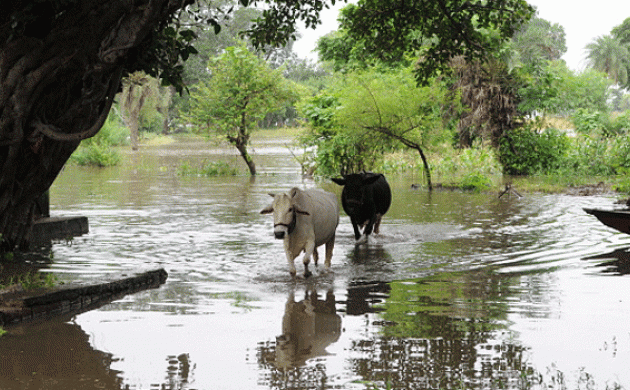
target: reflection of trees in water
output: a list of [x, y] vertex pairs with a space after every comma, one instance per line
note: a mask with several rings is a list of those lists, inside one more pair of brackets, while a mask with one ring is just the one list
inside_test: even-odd
[[507, 297], [514, 292], [509, 288], [514, 279], [503, 277], [485, 269], [475, 271], [440, 273], [430, 277], [390, 283], [389, 297], [381, 306], [378, 315], [381, 319], [372, 323], [381, 326], [381, 336], [373, 339], [356, 340], [352, 344], [351, 349], [360, 354], [350, 359], [352, 370], [366, 381], [387, 382], [394, 388], [451, 388], [461, 386], [472, 389], [485, 388], [490, 384], [516, 384], [528, 378], [531, 370], [524, 359], [525, 347], [501, 341], [501, 331], [506, 327]]
[[[507, 300], [515, 293], [512, 287], [520, 278], [507, 277], [485, 269], [462, 272], [440, 273], [430, 277], [386, 283], [380, 282], [353, 281], [349, 284], [345, 309], [347, 315], [364, 315], [369, 312], [370, 325], [367, 332], [358, 334], [350, 344], [347, 361], [351, 377], [359, 376], [362, 380], [393, 388], [456, 388], [479, 389], [496, 387], [523, 388], [533, 384], [536, 374], [526, 361], [526, 348], [510, 341], [506, 331]], [[305, 354], [299, 359], [292, 359], [293, 365], [279, 365], [280, 338], [275, 342], [260, 343], [258, 347], [258, 362], [263, 376], [261, 382], [272, 388], [306, 389], [335, 387], [327, 374], [327, 366], [313, 356]], [[295, 304], [290, 296], [286, 310]]]
[[296, 303], [293, 290], [289, 295], [285, 308], [285, 312], [282, 321], [282, 335], [278, 336], [275, 342], [260, 343], [257, 348], [257, 357], [260, 368], [265, 371], [262, 381], [268, 384], [270, 388], [288, 389], [325, 388], [327, 381], [326, 367], [322, 364], [307, 364], [307, 361], [326, 355], [326, 347], [338, 340], [341, 332], [341, 317], [336, 314], [335, 297], [332, 290], [328, 291], [324, 299], [320, 299], [316, 291], [306, 290], [303, 300]]
[[[111, 364], [117, 361], [117, 357], [109, 353], [94, 349], [88, 336], [80, 326], [69, 322], [67, 318], [37, 323], [26, 324], [11, 328], [11, 332], [0, 339], [0, 389], [41, 389], [56, 390], [79, 389], [125, 389], [136, 388], [136, 384], [125, 384], [125, 373], [112, 369]], [[167, 356], [165, 362], [165, 376], [162, 383], [138, 384], [139, 389], [147, 387], [172, 390], [189, 388], [189, 384], [194, 381], [195, 365], [189, 361], [188, 353], [175, 356]]]
[[88, 336], [79, 326], [58, 320], [52, 320], [44, 323], [25, 325], [13, 329], [11, 334], [3, 336], [0, 340], [0, 389], [93, 389], [98, 387], [112, 389], [121, 388], [122, 382], [118, 372], [110, 368], [113, 358], [111, 354], [92, 349]]
[[171, 390], [180, 389], [187, 389], [192, 375], [192, 371], [194, 371], [195, 366], [190, 363], [189, 354], [185, 353], [177, 356], [173, 355], [167, 357], [168, 364], [167, 371], [167, 380], [168, 386], [162, 385], [161, 389], [167, 389]]
[[423, 339], [384, 337], [353, 342], [352, 350], [360, 353], [361, 357], [354, 357], [350, 359], [351, 370], [367, 381], [389, 383], [392, 388], [458, 388], [475, 389], [488, 388], [489, 384], [504, 383], [509, 389], [526, 379], [521, 376], [529, 370], [523, 358], [524, 348], [510, 344], [479, 343], [475, 340], [467, 338], [462, 334], [463, 338], [453, 339]]

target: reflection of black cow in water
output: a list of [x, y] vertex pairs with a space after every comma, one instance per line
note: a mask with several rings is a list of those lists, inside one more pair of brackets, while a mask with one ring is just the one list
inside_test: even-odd
[[344, 210], [351, 220], [353, 227], [356, 241], [361, 238], [360, 226], [362, 228], [365, 239], [371, 234], [373, 229], [377, 235], [379, 232], [379, 228], [382, 216], [387, 212], [391, 204], [392, 195], [389, 185], [383, 175], [370, 172], [365, 172], [358, 174], [344, 175], [342, 179], [336, 178], [331, 179], [337, 184], [344, 186], [342, 193], [342, 205]]
[[278, 369], [283, 369], [303, 365], [310, 358], [326, 355], [326, 347], [339, 339], [341, 328], [341, 317], [336, 314], [335, 299], [333, 292], [328, 292], [325, 300], [318, 299], [317, 293], [306, 291], [305, 299], [299, 302], [295, 302], [294, 294], [291, 293], [285, 307], [285, 312], [282, 323], [282, 335], [276, 338], [276, 359], [275, 364]]

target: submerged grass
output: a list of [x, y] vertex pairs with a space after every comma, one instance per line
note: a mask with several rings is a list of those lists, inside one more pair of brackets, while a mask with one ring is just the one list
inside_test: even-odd
[[289, 138], [296, 138], [306, 131], [306, 129], [302, 127], [277, 127], [279, 128], [261, 129], [257, 130], [252, 133], [252, 140], [254, 141], [258, 139]]
[[225, 299], [232, 300], [231, 305], [238, 308], [243, 309], [246, 311], [250, 311], [253, 309], [258, 308], [250, 303], [256, 300], [249, 297], [245, 293], [238, 291], [234, 291], [232, 292], [216, 293], [210, 294], [210, 297], [216, 299]]
[[222, 161], [214, 162], [203, 161], [200, 166], [194, 166], [187, 162], [182, 163], [178, 169], [178, 174], [181, 176], [199, 176], [204, 177], [227, 176], [235, 176], [239, 175], [239, 170], [227, 163]]
[[171, 144], [177, 141], [175, 139], [173, 136], [154, 133], [144, 132], [140, 134], [141, 143], [144, 145], [153, 146], [158, 146]]

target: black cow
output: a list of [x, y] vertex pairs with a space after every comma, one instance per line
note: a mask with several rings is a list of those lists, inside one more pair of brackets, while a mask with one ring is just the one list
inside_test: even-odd
[[344, 186], [342, 193], [342, 206], [347, 215], [350, 216], [354, 231], [356, 240], [360, 240], [361, 234], [359, 227], [365, 227], [363, 232], [367, 238], [371, 234], [373, 229], [377, 235], [379, 232], [379, 227], [382, 217], [388, 210], [391, 204], [391, 191], [384, 175], [370, 172], [364, 172], [359, 174], [344, 175], [343, 178], [333, 178], [332, 180], [337, 184]]

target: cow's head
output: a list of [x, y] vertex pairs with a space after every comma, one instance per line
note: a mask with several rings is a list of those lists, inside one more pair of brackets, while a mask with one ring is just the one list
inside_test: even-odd
[[294, 188], [289, 194], [284, 193], [280, 194], [268, 194], [273, 197], [273, 203], [259, 212], [262, 214], [266, 214], [273, 213], [274, 221], [274, 236], [278, 239], [282, 239], [287, 235], [292, 233], [295, 228], [297, 220], [297, 214], [309, 215], [309, 213], [299, 208], [295, 203], [295, 196], [297, 192]]
[[368, 174], [362, 173], [360, 174], [353, 174], [343, 175], [343, 178], [332, 178], [332, 181], [339, 185], [344, 186], [342, 195], [344, 204], [347, 212], [351, 215], [365, 203], [365, 187], [375, 183], [381, 176], [380, 174]]

